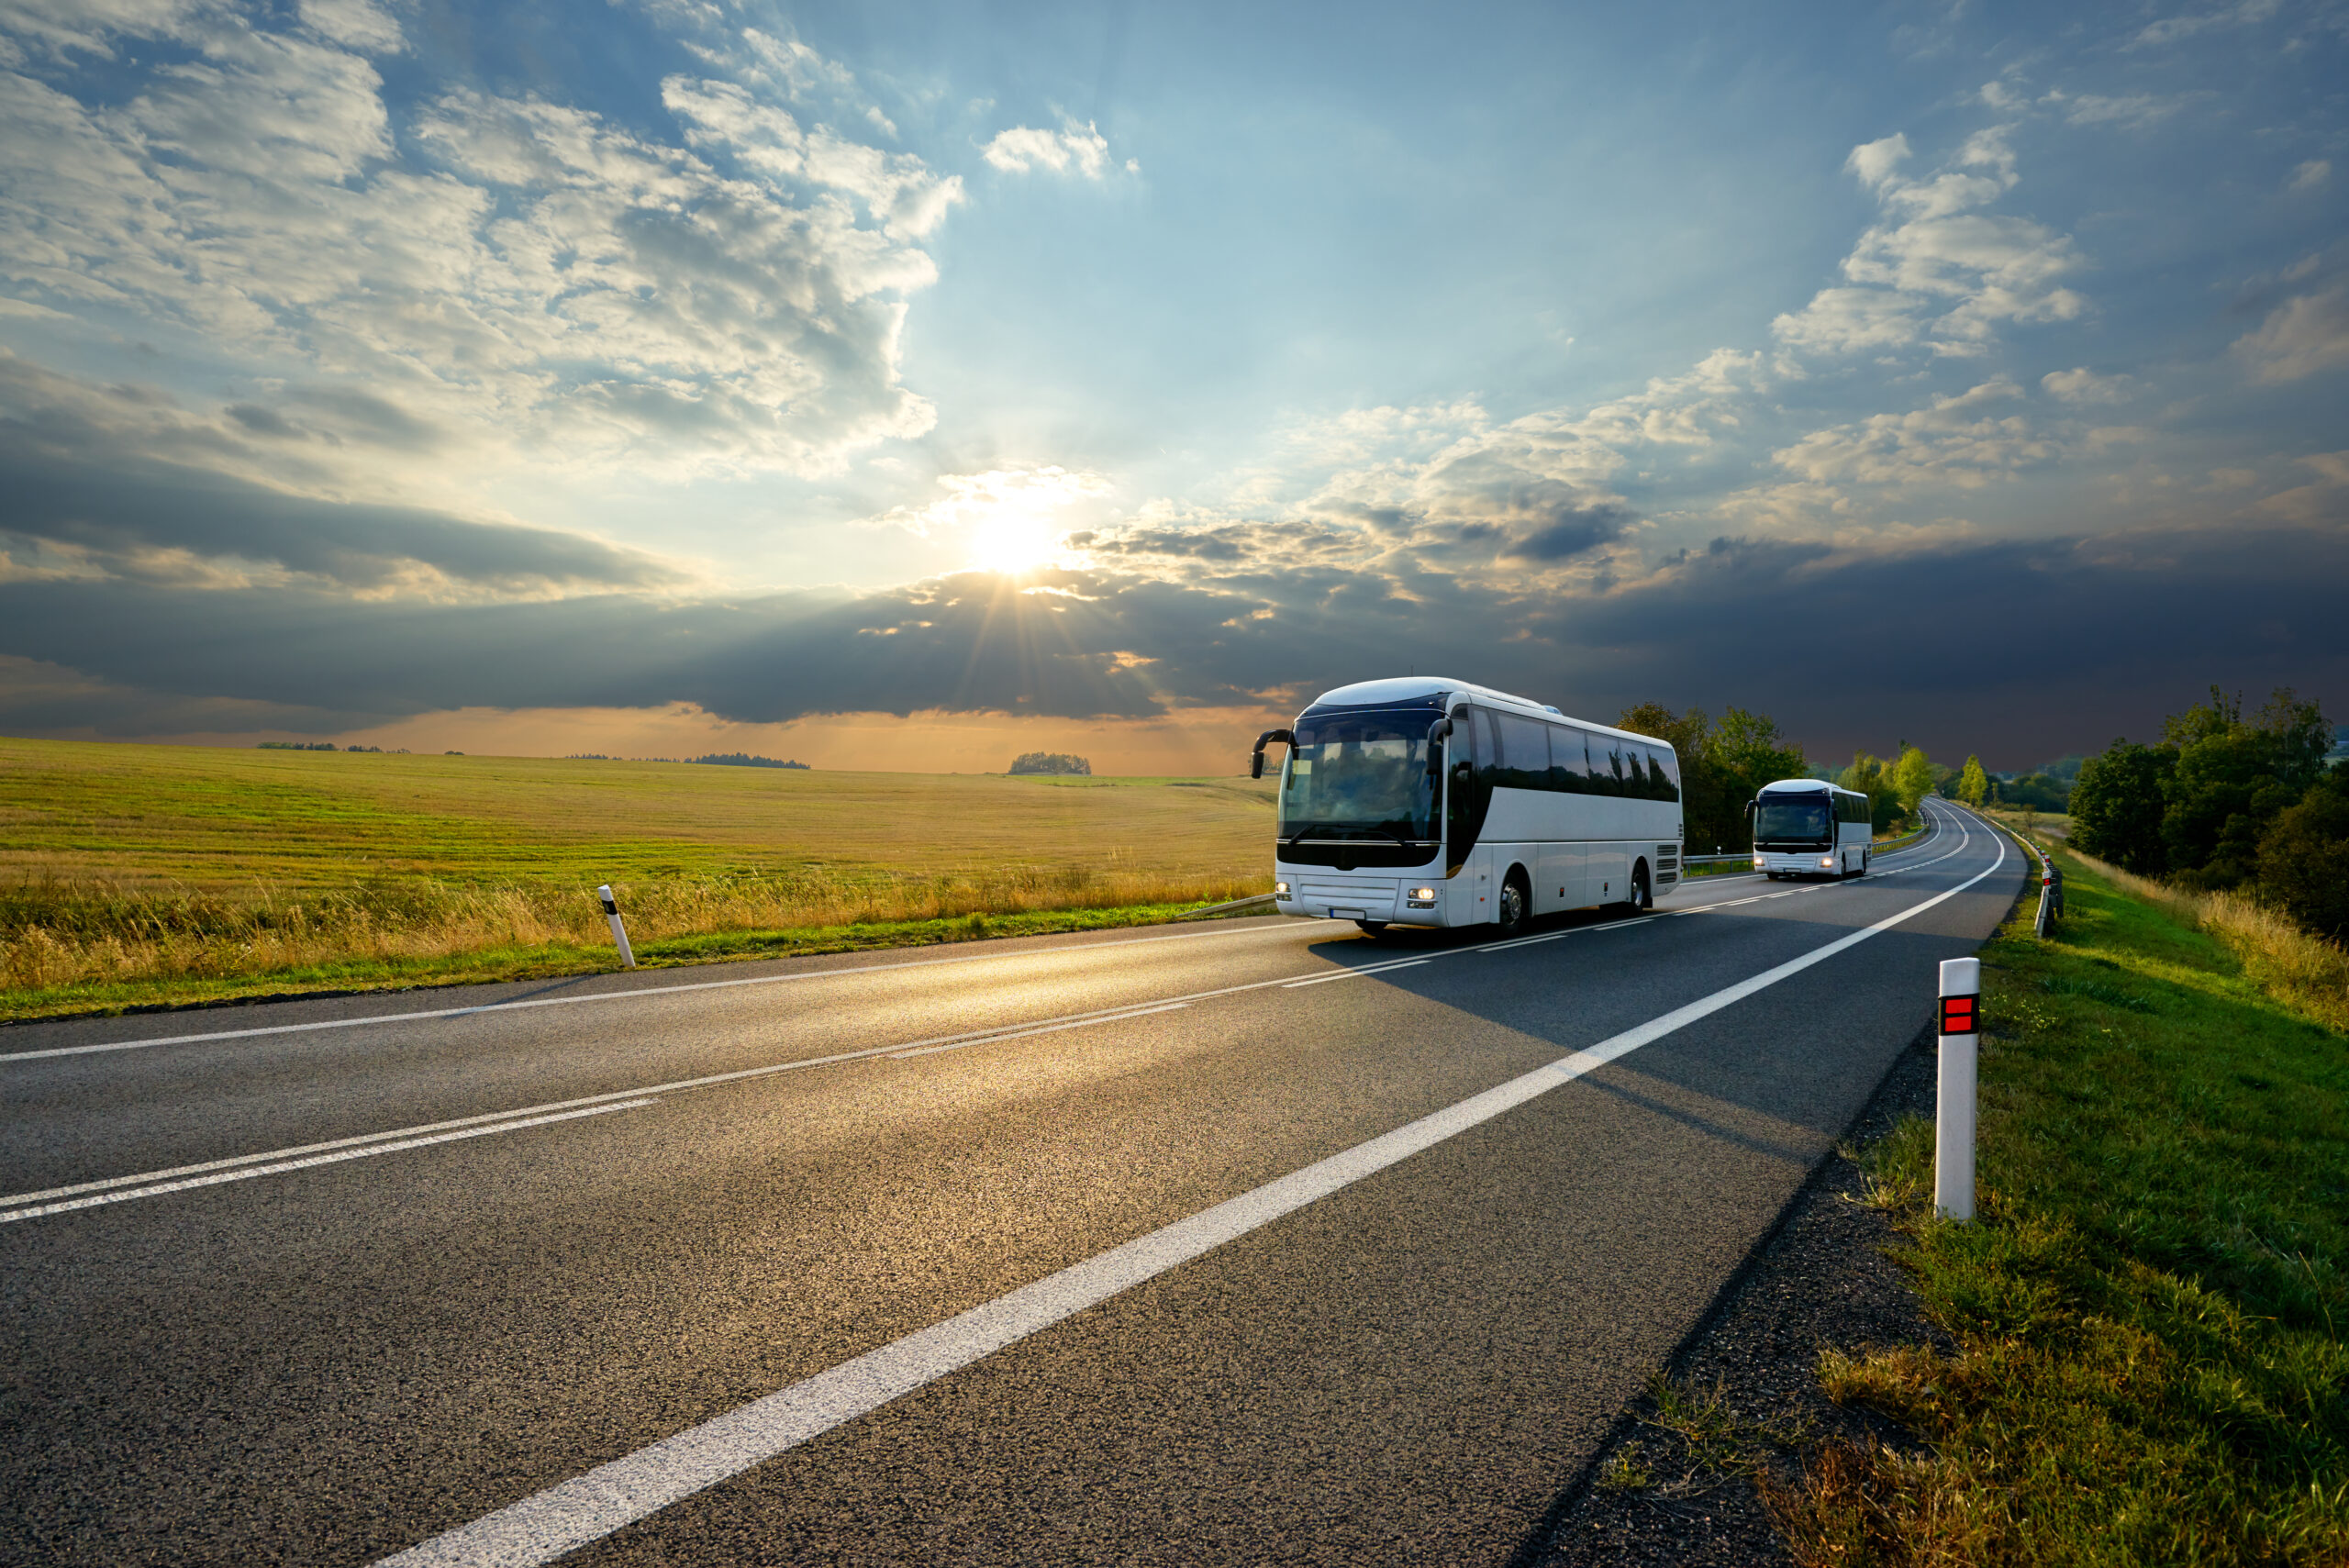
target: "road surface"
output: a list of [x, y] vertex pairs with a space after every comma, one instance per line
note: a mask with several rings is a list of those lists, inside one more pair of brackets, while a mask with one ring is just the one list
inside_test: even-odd
[[1679, 888], [1646, 917], [1587, 911], [1506, 943], [1465, 932], [1364, 938], [1349, 925], [1274, 918], [27, 1027], [0, 1030], [0, 1276], [6, 1285], [0, 1560], [65, 1563], [1230, 1562], [1508, 1562], [1585, 1463], [1619, 1408], [1691, 1327], [1930, 1013], [1936, 962], [1972, 951], [2010, 903], [2024, 866], [1983, 824], [1936, 802], [1933, 836], [1854, 882], [1793, 885], [1726, 878]]

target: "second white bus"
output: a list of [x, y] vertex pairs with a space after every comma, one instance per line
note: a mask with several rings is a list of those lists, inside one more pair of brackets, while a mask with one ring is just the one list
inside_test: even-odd
[[1287, 729], [1268, 731], [1255, 742], [1254, 776], [1262, 777], [1267, 743], [1285, 742], [1275, 868], [1276, 906], [1283, 913], [1352, 920], [1374, 934], [1394, 925], [1443, 928], [1491, 924], [1511, 931], [1539, 915], [1594, 905], [1644, 906], [1680, 879], [1683, 832], [1678, 758], [1666, 741], [1566, 717], [1555, 707], [1458, 680], [1435, 677], [1368, 681], [1324, 693]]
[[1873, 839], [1871, 797], [1815, 778], [1782, 780], [1765, 784], [1746, 808], [1753, 823], [1753, 869], [1765, 872], [1772, 880], [1794, 876], [1845, 876], [1868, 870]]

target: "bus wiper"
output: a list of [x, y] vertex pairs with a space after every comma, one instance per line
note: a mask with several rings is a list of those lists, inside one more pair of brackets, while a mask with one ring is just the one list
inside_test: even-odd
[[1398, 844], [1408, 844], [1412, 841], [1388, 828], [1368, 825], [1330, 822], [1310, 822], [1282, 841], [1293, 845], [1319, 832], [1353, 838], [1373, 837]]

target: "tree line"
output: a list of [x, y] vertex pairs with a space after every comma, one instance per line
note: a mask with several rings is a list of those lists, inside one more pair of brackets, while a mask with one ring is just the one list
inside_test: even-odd
[[2072, 840], [2080, 849], [2130, 871], [2197, 891], [2239, 890], [2283, 910], [2310, 929], [2336, 940], [2349, 939], [2349, 761], [2327, 766], [2326, 754], [2335, 736], [2316, 701], [2301, 701], [2291, 688], [2277, 688], [2265, 706], [2246, 716], [2240, 694], [2231, 698], [2214, 684], [2208, 699], [2165, 718], [2159, 742], [2141, 745], [2121, 738], [2084, 763], [2071, 795]]
[[[1782, 779], [1827, 776], [1813, 767], [1799, 742], [1787, 738], [1770, 717], [1729, 706], [1717, 721], [1698, 706], [1677, 714], [1653, 701], [1621, 710], [1619, 728], [1670, 741], [1681, 763], [1684, 837], [1690, 853], [1741, 852], [1752, 844], [1746, 808], [1763, 785]], [[1885, 831], [1916, 821], [1920, 801], [1955, 771], [1932, 763], [1922, 750], [1902, 741], [1887, 760], [1860, 751], [1833, 782], [1870, 797], [1875, 830]]]

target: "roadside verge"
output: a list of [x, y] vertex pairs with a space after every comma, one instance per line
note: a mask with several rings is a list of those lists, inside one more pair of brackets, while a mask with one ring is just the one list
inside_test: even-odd
[[1964, 1227], [1932, 1220], [1930, 1045], [1906, 1055], [1870, 1109], [1880, 1134], [1821, 1173], [1697, 1335], [1632, 1411], [1523, 1562], [2332, 1563], [2349, 1560], [2349, 1040], [2264, 991], [2227, 944], [2066, 856], [2068, 910], [2051, 940], [2032, 940], [2027, 906], [1985, 948], [1979, 1221]]

